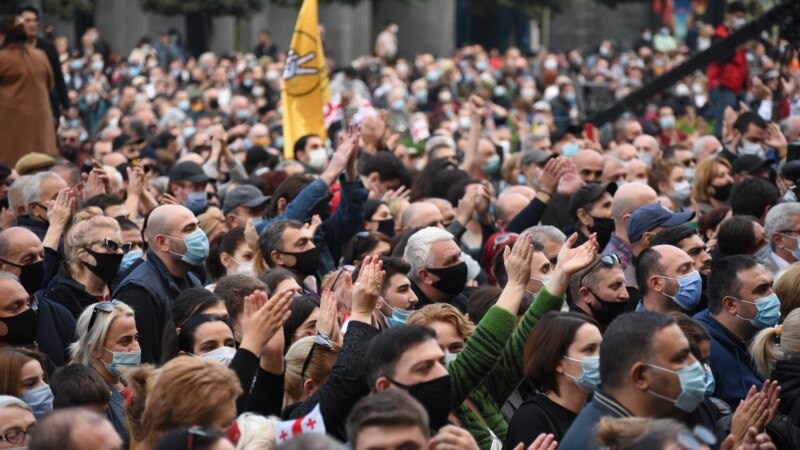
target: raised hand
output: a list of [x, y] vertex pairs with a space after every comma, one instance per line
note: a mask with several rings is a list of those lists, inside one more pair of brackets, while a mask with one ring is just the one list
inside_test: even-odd
[[333, 184], [339, 176], [347, 169], [354, 152], [357, 152], [358, 146], [358, 141], [360, 137], [360, 130], [356, 127], [352, 127], [347, 137], [337, 148], [330, 160], [327, 168], [320, 177], [329, 185]]
[[504, 248], [503, 255], [504, 264], [508, 275], [508, 284], [513, 283], [523, 287], [528, 284], [531, 274], [531, 266], [533, 254], [532, 239], [531, 234], [525, 233], [519, 237], [511, 248], [507, 246]]
[[47, 214], [49, 226], [59, 227], [62, 231], [69, 222], [74, 212], [75, 203], [75, 199], [70, 188], [64, 188], [58, 192], [55, 200], [49, 200], [48, 205]]
[[599, 246], [596, 239], [596, 235], [592, 234], [589, 240], [580, 246], [575, 248], [572, 247], [578, 238], [577, 233], [573, 233], [567, 240], [559, 251], [556, 270], [562, 270], [566, 275], [571, 275], [581, 270], [591, 264], [595, 260]]
[[281, 328], [290, 315], [289, 307], [292, 299], [292, 291], [287, 291], [270, 300], [263, 291], [255, 291], [254, 293], [246, 297], [244, 301], [244, 316], [242, 322], [242, 332], [243, 336], [240, 348], [246, 349], [259, 356], [265, 345]]
[[320, 216], [316, 214], [312, 216], [311, 221], [310, 223], [306, 223], [305, 226], [311, 233], [313, 235], [317, 234], [316, 233], [317, 229], [322, 222]]
[[[541, 433], [532, 443], [526, 450], [556, 450], [559, 443], [555, 440], [555, 436], [552, 434]], [[525, 450], [524, 446], [521, 442], [513, 450]]]
[[127, 191], [128, 197], [140, 197], [144, 194], [145, 178], [145, 174], [143, 168], [138, 165], [131, 167], [127, 167], [128, 182]]
[[260, 249], [259, 244], [259, 237], [257, 232], [254, 226], [252, 218], [248, 218], [246, 224], [244, 232], [245, 242], [250, 250], [257, 253]]
[[769, 123], [767, 127], [767, 136], [764, 142], [766, 145], [782, 152], [784, 151], [788, 145], [787, 139], [786, 138], [781, 131], [779, 126], [774, 123]]
[[366, 258], [362, 264], [358, 280], [354, 286], [352, 298], [352, 302], [351, 319], [367, 323], [372, 325], [372, 314], [381, 293], [385, 273], [382, 269], [382, 262], [377, 255]]
[[339, 280], [334, 283], [332, 287], [334, 297], [337, 302], [338, 310], [340, 317], [350, 313], [352, 309], [352, 297], [354, 288], [350, 271], [343, 269], [339, 269], [343, 271]]
[[334, 333], [335, 329], [339, 327], [337, 315], [337, 305], [332, 292], [330, 289], [324, 289], [321, 296], [320, 309], [316, 327], [318, 331], [330, 338]]
[[756, 386], [751, 386], [745, 399], [741, 401], [735, 411], [732, 418], [730, 436], [734, 438], [734, 442], [739, 443], [743, 441], [748, 429], [755, 426], [768, 409], [768, 400], [766, 396], [756, 390]]
[[479, 448], [476, 441], [467, 430], [451, 425], [446, 425], [440, 429], [436, 435], [431, 438], [430, 443], [430, 448], [440, 450], [478, 450]]

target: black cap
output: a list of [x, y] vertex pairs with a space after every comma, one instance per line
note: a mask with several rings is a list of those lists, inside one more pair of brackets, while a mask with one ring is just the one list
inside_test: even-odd
[[577, 221], [577, 210], [587, 204], [592, 203], [599, 199], [606, 191], [613, 196], [617, 190], [618, 186], [614, 183], [609, 183], [605, 185], [598, 183], [587, 183], [579, 188], [571, 197], [569, 205], [569, 214], [572, 220]]
[[742, 172], [753, 173], [757, 172], [766, 168], [769, 162], [756, 155], [742, 155], [735, 159], [732, 164], [732, 173], [737, 174]]
[[169, 180], [170, 182], [174, 181], [187, 180], [193, 183], [201, 183], [210, 181], [213, 179], [208, 176], [198, 164], [190, 161], [184, 161], [174, 166], [169, 175]]
[[10, 176], [12, 172], [10, 168], [6, 165], [4, 164], [0, 164], [0, 184], [1, 184], [6, 181], [6, 179]]

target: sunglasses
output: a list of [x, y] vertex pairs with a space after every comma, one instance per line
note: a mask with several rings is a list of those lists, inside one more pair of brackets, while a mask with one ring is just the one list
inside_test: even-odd
[[120, 249], [127, 254], [131, 249], [133, 245], [131, 242], [117, 242], [106, 237], [105, 239], [93, 242], [89, 244], [89, 246], [97, 244], [102, 243], [110, 253], [116, 253]]
[[608, 255], [604, 255], [597, 261], [591, 265], [587, 271], [583, 274], [579, 280], [579, 286], [583, 286], [583, 282], [586, 276], [594, 271], [594, 270], [600, 263], [606, 268], [612, 268], [616, 264], [620, 264], [620, 258], [615, 254], [610, 254]]
[[89, 324], [87, 329], [87, 333], [90, 333], [97, 318], [98, 312], [110, 313], [114, 311], [118, 305], [122, 305], [122, 302], [117, 300], [112, 300], [108, 302], [102, 302], [95, 304], [92, 315], [90, 319]]
[[317, 347], [321, 347], [325, 348], [329, 350], [332, 349], [332, 343], [330, 339], [322, 333], [318, 332], [316, 336], [314, 337], [314, 341], [312, 345], [308, 355], [305, 360], [301, 370], [301, 381], [304, 377], [304, 375], [310, 363], [315, 350]]

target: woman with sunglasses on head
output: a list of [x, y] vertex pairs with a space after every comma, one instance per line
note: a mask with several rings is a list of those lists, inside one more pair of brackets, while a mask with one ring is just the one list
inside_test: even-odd
[[109, 386], [111, 394], [108, 406], [107, 417], [123, 440], [127, 449], [130, 437], [124, 411], [126, 403], [131, 397], [131, 392], [127, 390], [128, 380], [126, 371], [139, 367], [141, 359], [141, 351], [138, 341], [138, 334], [133, 310], [127, 305], [117, 300], [107, 302], [100, 302], [86, 308], [77, 320], [77, 330], [78, 340], [70, 346], [73, 364], [82, 364], [95, 369]]
[[130, 250], [132, 244], [122, 242], [122, 233], [119, 225], [115, 219], [104, 216], [102, 210], [96, 207], [91, 207], [77, 213], [70, 228], [65, 237], [65, 245], [66, 261], [59, 270], [53, 288], [46, 292], [45, 298], [63, 305], [77, 318], [86, 307], [99, 301], [109, 300], [113, 288], [111, 284], [119, 272], [119, 268], [125, 253]]

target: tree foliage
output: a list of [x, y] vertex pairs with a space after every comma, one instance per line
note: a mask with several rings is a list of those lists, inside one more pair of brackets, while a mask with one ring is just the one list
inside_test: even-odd
[[213, 16], [230, 15], [237, 17], [245, 17], [256, 13], [262, 9], [265, 0], [140, 0], [143, 9], [150, 12], [167, 15], [177, 15], [193, 13]]
[[[95, 9], [97, 0], [42, 0], [42, 12], [58, 16], [64, 19], [69, 19], [73, 18], [78, 14], [92, 14]], [[0, 14], [11, 14], [15, 12], [17, 8], [31, 2], [24, 0], [0, 0]]]

